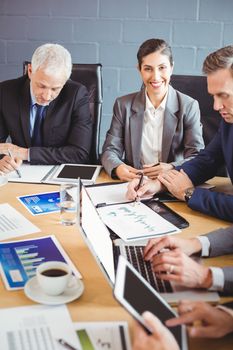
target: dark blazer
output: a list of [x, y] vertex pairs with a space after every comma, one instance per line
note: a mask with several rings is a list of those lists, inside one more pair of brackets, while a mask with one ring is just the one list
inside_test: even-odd
[[[103, 151], [101, 159], [103, 165], [108, 174], [112, 175], [112, 170], [121, 164], [125, 161], [125, 163], [139, 169], [143, 166], [140, 161], [141, 153], [141, 145], [144, 119], [145, 103], [145, 91], [143, 88], [141, 91], [124, 96], [117, 99], [114, 105], [112, 122], [103, 147]], [[162, 142], [162, 151], [161, 162], [171, 163], [176, 166], [193, 157], [204, 147], [202, 135], [202, 126], [200, 120], [200, 112], [198, 102], [190, 97], [181, 93], [169, 86], [168, 95], [165, 109]]]
[[50, 164], [73, 163], [87, 163], [89, 159], [89, 155], [92, 135], [92, 123], [89, 108], [89, 102], [87, 89], [79, 83], [68, 80], [61, 91], [57, 98], [49, 104], [44, 121], [42, 134], [44, 143], [42, 147], [31, 147], [30, 128], [30, 81], [26, 75], [17, 79], [6, 81], [0, 83], [0, 142], [4, 143], [9, 135], [12, 143], [18, 146], [30, 149], [30, 164]]
[[[214, 257], [216, 256], [229, 254], [233, 254], [233, 226], [231, 226], [225, 229], [220, 229], [212, 232], [206, 235], [208, 238], [210, 242], [210, 257]], [[224, 275], [224, 287], [223, 292], [227, 294], [233, 294], [233, 266], [228, 266], [222, 268]]]
[[[225, 164], [232, 183], [233, 183], [233, 124], [229, 124], [222, 120], [219, 130], [213, 139], [204, 150], [203, 150], [193, 159], [185, 163], [177, 169], [183, 168], [195, 186], [200, 184], [215, 176], [219, 167]], [[188, 206], [193, 209], [209, 215], [233, 222], [233, 195], [216, 192], [206, 189], [200, 188], [196, 188], [192, 196], [188, 202]]]

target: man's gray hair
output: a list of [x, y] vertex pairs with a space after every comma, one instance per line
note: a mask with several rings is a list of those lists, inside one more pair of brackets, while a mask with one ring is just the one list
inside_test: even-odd
[[233, 45], [229, 45], [229, 46], [224, 47], [208, 55], [205, 60], [203, 64], [203, 73], [208, 74], [215, 72], [220, 69], [230, 69], [233, 76]]
[[69, 51], [59, 44], [55, 44], [47, 43], [37, 48], [33, 54], [31, 62], [32, 68], [33, 73], [39, 69], [42, 69], [46, 74], [51, 75], [63, 74], [67, 81], [71, 75], [72, 65], [72, 60]]

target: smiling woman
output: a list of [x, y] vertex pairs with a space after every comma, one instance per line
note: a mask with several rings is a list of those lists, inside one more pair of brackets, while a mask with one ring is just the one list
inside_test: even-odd
[[196, 155], [204, 146], [202, 135], [202, 126], [200, 120], [200, 112], [198, 102], [190, 97], [181, 93], [170, 86], [170, 80], [173, 69], [173, 59], [171, 49], [163, 39], [149, 39], [142, 44], [137, 52], [138, 67], [143, 83], [143, 88], [138, 92], [118, 98], [114, 105], [112, 122], [103, 147], [102, 163], [109, 175], [127, 181], [139, 177], [139, 171], [153, 180], [161, 173], [183, 163]]

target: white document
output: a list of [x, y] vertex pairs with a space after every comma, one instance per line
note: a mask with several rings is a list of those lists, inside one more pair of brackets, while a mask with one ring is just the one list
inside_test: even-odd
[[83, 350], [101, 350], [105, 349], [118, 350], [130, 350], [131, 348], [130, 339], [128, 330], [128, 326], [127, 322], [78, 322], [74, 323], [74, 327], [79, 338]]
[[180, 232], [178, 228], [163, 218], [158, 214], [141, 202], [134, 202], [136, 203], [131, 203], [112, 205], [101, 207], [97, 209], [104, 223], [111, 229], [121, 238], [125, 241], [129, 241], [148, 238], [152, 237], [159, 236], [166, 234], [172, 234]]
[[[111, 185], [99, 185], [91, 187], [86, 187], [86, 189], [92, 201], [95, 206], [99, 204], [112, 204], [116, 203], [132, 202], [132, 200], [127, 200], [126, 196], [127, 190], [128, 182], [124, 182], [126, 183], [118, 183]], [[144, 196], [140, 199], [149, 199], [153, 196]]]
[[36, 350], [40, 349], [47, 350], [61, 350], [63, 347], [56, 341], [61, 338], [76, 349], [81, 349], [80, 343], [76, 334], [67, 308], [65, 305], [59, 306], [50, 306], [35, 305], [23, 307], [0, 309], [0, 334], [1, 344], [0, 346], [2, 350]]
[[20, 213], [10, 205], [7, 203], [3, 203], [5, 204], [0, 204], [0, 241], [6, 239], [12, 238], [13, 237], [17, 237], [22, 235], [29, 234], [37, 232], [41, 232], [39, 228], [33, 224]]
[[56, 169], [56, 166], [52, 165], [38, 165], [22, 164], [19, 170], [22, 176], [23, 177], [19, 177], [17, 173], [14, 171], [10, 173], [7, 175], [9, 183], [10, 182], [16, 182], [37, 183], [46, 183], [46, 181], [53, 173]]

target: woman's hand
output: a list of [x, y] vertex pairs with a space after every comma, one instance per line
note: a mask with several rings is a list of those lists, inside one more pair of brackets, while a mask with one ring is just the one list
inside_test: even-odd
[[152, 179], [156, 179], [158, 176], [164, 172], [165, 172], [174, 168], [172, 164], [164, 163], [161, 162], [156, 165], [151, 164], [145, 165], [143, 167], [143, 171], [144, 175], [148, 176], [148, 178]]
[[116, 169], [116, 174], [119, 179], [123, 181], [130, 181], [135, 178], [139, 178], [140, 176], [137, 174], [141, 171], [130, 166], [123, 163], [124, 164], [119, 165]]
[[140, 179], [135, 179], [128, 184], [128, 189], [126, 194], [126, 198], [129, 200], [135, 200], [138, 196], [139, 198], [142, 197], [144, 195], [152, 195], [156, 193], [161, 191], [163, 188], [163, 187], [159, 181], [155, 180], [149, 180], [145, 178], [144, 178], [142, 183], [139, 189], [138, 188], [139, 183]]

